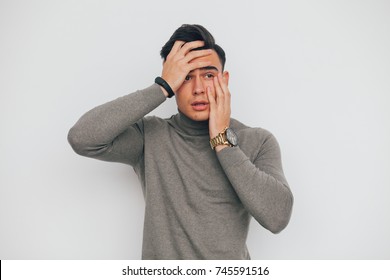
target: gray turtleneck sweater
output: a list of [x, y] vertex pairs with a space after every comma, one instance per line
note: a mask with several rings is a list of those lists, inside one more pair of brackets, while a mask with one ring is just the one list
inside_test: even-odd
[[90, 110], [69, 131], [68, 140], [73, 148], [78, 154], [102, 160], [125, 163], [133, 167], [141, 183], [145, 200], [145, 215], [142, 259], [250, 259], [246, 244], [250, 217], [252, 216], [264, 227], [274, 233], [280, 232], [287, 224], [290, 218], [293, 201], [293, 197], [283, 173], [279, 146], [273, 135], [264, 129], [248, 127], [232, 118], [230, 126], [238, 136], [240, 146], [226, 148], [217, 153], [209, 145], [208, 122], [197, 122], [188, 118], [180, 112], [168, 119], [145, 116], [167, 99], [158, 85], [154, 84], [147, 88], [119, 98]]

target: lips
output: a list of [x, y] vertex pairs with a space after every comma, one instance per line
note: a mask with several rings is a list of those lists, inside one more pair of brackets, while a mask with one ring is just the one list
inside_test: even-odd
[[192, 108], [197, 111], [202, 111], [207, 109], [208, 108], [208, 104], [210, 104], [206, 101], [196, 101], [192, 103], [191, 104]]

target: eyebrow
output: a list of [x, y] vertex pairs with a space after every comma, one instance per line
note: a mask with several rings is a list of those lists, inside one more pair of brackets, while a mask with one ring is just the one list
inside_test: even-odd
[[205, 66], [207, 67], [198, 68], [190, 71], [189, 73], [190, 73], [198, 69], [201, 70], [214, 70], [218, 72], [219, 72], [218, 68], [214, 66]]

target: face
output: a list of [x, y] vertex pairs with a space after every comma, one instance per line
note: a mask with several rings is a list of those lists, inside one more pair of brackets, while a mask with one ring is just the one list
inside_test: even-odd
[[[204, 121], [209, 119], [209, 102], [206, 90], [210, 87], [212, 95], [215, 96], [215, 91], [213, 79], [220, 72], [222, 72], [222, 66], [217, 54], [214, 50], [210, 56], [197, 58], [190, 62], [210, 60], [212, 62], [210, 66], [193, 70], [187, 76], [181, 87], [177, 91], [175, 95], [178, 108], [181, 112], [189, 118], [195, 121]], [[222, 73], [227, 83], [229, 75], [226, 71]]]

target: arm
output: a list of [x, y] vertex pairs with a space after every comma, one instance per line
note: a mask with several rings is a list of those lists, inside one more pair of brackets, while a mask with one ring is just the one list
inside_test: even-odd
[[84, 114], [70, 130], [68, 134], [68, 140], [75, 152], [81, 155], [107, 161], [112, 161], [125, 163], [134, 165], [141, 155], [143, 150], [143, 143], [142, 128], [137, 122], [148, 113], [165, 101], [166, 97], [160, 87], [155, 84], [147, 88], [116, 99], [93, 109]]
[[[278, 233], [286, 227], [289, 221], [291, 214], [293, 201], [293, 197], [284, 176], [282, 169], [280, 150], [279, 146], [275, 138], [270, 134], [261, 145], [260, 151], [253, 163], [250, 160], [239, 147], [231, 148], [226, 145], [220, 145], [215, 148], [217, 156], [228, 178], [246, 209], [260, 224], [274, 233]], [[226, 127], [228, 127], [230, 122], [230, 112], [231, 96], [228, 86], [229, 75], [225, 72], [224, 75], [220, 74], [214, 78], [214, 93], [209, 86], [207, 92], [211, 107], [210, 108], [209, 130], [210, 138], [213, 138]]]
[[[136, 163], [143, 153], [143, 127], [141, 119], [163, 102], [169, 94], [161, 87], [155, 84], [148, 88], [122, 97], [97, 107], [91, 110], [81, 117], [79, 121], [70, 130], [68, 136], [68, 140], [75, 152], [81, 155], [98, 159], [126, 163], [132, 165]], [[184, 41], [176, 41], [163, 65], [162, 76], [175, 93], [180, 86], [188, 73], [196, 68], [208, 66], [211, 62], [207, 60], [202, 62], [190, 62], [194, 59], [200, 57], [205, 57], [211, 54], [211, 50], [192, 50], [204, 46], [204, 41], [195, 41], [184, 44]]]
[[272, 232], [277, 233], [283, 230], [287, 225], [291, 216], [293, 201], [293, 196], [290, 190], [283, 173], [279, 146], [274, 136], [270, 134], [264, 142], [256, 159], [252, 163], [239, 147], [229, 148], [222, 149], [217, 155], [222, 167], [244, 206], [253, 217], [263, 226]]

